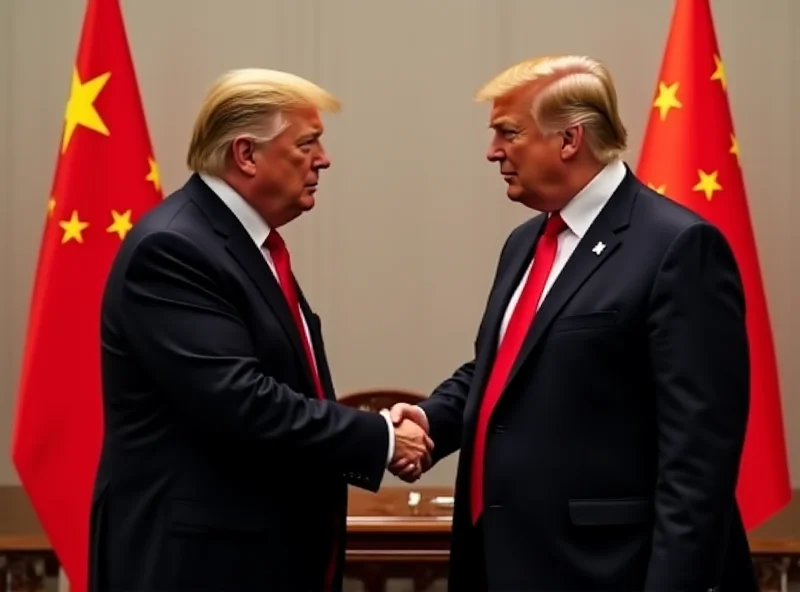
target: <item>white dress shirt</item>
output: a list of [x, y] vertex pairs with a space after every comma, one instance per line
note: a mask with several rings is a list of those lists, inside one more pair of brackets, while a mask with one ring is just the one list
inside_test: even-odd
[[[567, 227], [558, 237], [556, 254], [552, 269], [546, 281], [537, 309], [541, 304], [578, 244], [624, 178], [626, 173], [625, 165], [618, 159], [605, 166], [560, 212]], [[509, 301], [499, 329], [498, 344], [503, 336], [530, 272], [533, 263], [532, 259], [530, 264]]]
[[[264, 257], [276, 280], [280, 285], [280, 280], [270, 253], [264, 246], [265, 242], [271, 231], [270, 227], [256, 211], [232, 188], [224, 180], [205, 174], [198, 175], [230, 210], [242, 225]], [[389, 442], [387, 460], [387, 465], [391, 460], [394, 454], [394, 428], [388, 413], [382, 413], [387, 423], [389, 431]], [[301, 308], [300, 313], [306, 338], [309, 344], [313, 344], [306, 319]], [[311, 354], [316, 366], [316, 360], [315, 355], [311, 346]]]

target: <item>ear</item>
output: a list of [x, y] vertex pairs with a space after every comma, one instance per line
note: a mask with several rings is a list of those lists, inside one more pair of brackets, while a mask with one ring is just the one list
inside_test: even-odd
[[566, 129], [561, 134], [562, 138], [561, 151], [561, 157], [565, 160], [569, 159], [575, 156], [582, 143], [584, 132], [584, 128], [580, 124]]
[[256, 172], [255, 154], [256, 146], [254, 140], [246, 136], [237, 136], [232, 143], [232, 158], [235, 165], [241, 172], [248, 176], [254, 176]]

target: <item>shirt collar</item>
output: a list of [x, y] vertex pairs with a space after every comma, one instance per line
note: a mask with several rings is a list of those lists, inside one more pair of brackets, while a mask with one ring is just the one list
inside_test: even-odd
[[626, 172], [626, 168], [623, 162], [619, 160], [614, 160], [602, 169], [560, 212], [564, 221], [572, 232], [580, 238], [584, 236], [595, 219], [624, 179]]
[[247, 233], [259, 249], [263, 247], [267, 237], [271, 231], [270, 227], [245, 199], [224, 181], [220, 178], [205, 174], [198, 174], [206, 184], [232, 212], [242, 225]]

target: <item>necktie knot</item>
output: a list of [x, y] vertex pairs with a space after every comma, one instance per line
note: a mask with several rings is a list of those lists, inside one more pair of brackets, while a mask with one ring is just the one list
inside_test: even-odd
[[264, 242], [264, 246], [268, 249], [270, 253], [280, 252], [285, 250], [286, 248], [285, 242], [281, 236], [276, 230], [272, 229], [269, 233], [267, 237]]
[[560, 214], [556, 212], [549, 217], [545, 225], [544, 234], [551, 237], [556, 237], [562, 232], [567, 229], [567, 225], [564, 221]]

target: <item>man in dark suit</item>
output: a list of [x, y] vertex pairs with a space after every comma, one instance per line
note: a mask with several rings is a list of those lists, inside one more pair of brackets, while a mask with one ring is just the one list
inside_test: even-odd
[[[749, 368], [743, 290], [733, 253], [719, 230], [686, 209], [643, 186], [619, 157], [627, 145], [612, 79], [603, 65], [586, 57], [564, 56], [526, 61], [498, 75], [479, 92], [478, 100], [492, 100], [490, 161], [498, 163], [510, 199], [543, 213], [515, 228], [506, 241], [477, 334], [474, 359], [461, 366], [419, 406], [399, 405], [392, 409], [393, 420], [412, 418], [427, 430], [436, 444], [433, 462], [460, 449], [454, 512], [450, 590], [536, 591], [692, 592], [712, 589], [756, 591], [747, 542], [735, 500], [735, 489], [748, 412]], [[401, 460], [389, 469], [411, 481]]]
[[340, 590], [345, 545], [347, 482], [376, 492], [388, 463], [401, 456], [419, 465], [429, 452], [430, 440], [412, 421], [394, 427], [388, 417], [336, 404], [318, 316], [312, 311], [291, 271], [288, 251], [278, 229], [313, 207], [319, 175], [330, 163], [320, 141], [323, 129], [318, 111], [338, 109], [337, 100], [316, 85], [290, 74], [247, 68], [225, 74], [211, 88], [197, 118], [187, 160], [194, 173], [186, 184], [140, 220], [126, 238], [110, 271], [102, 307], [102, 364], [105, 434], [92, 507], [90, 566], [92, 592], [170, 592], [319, 591]]

